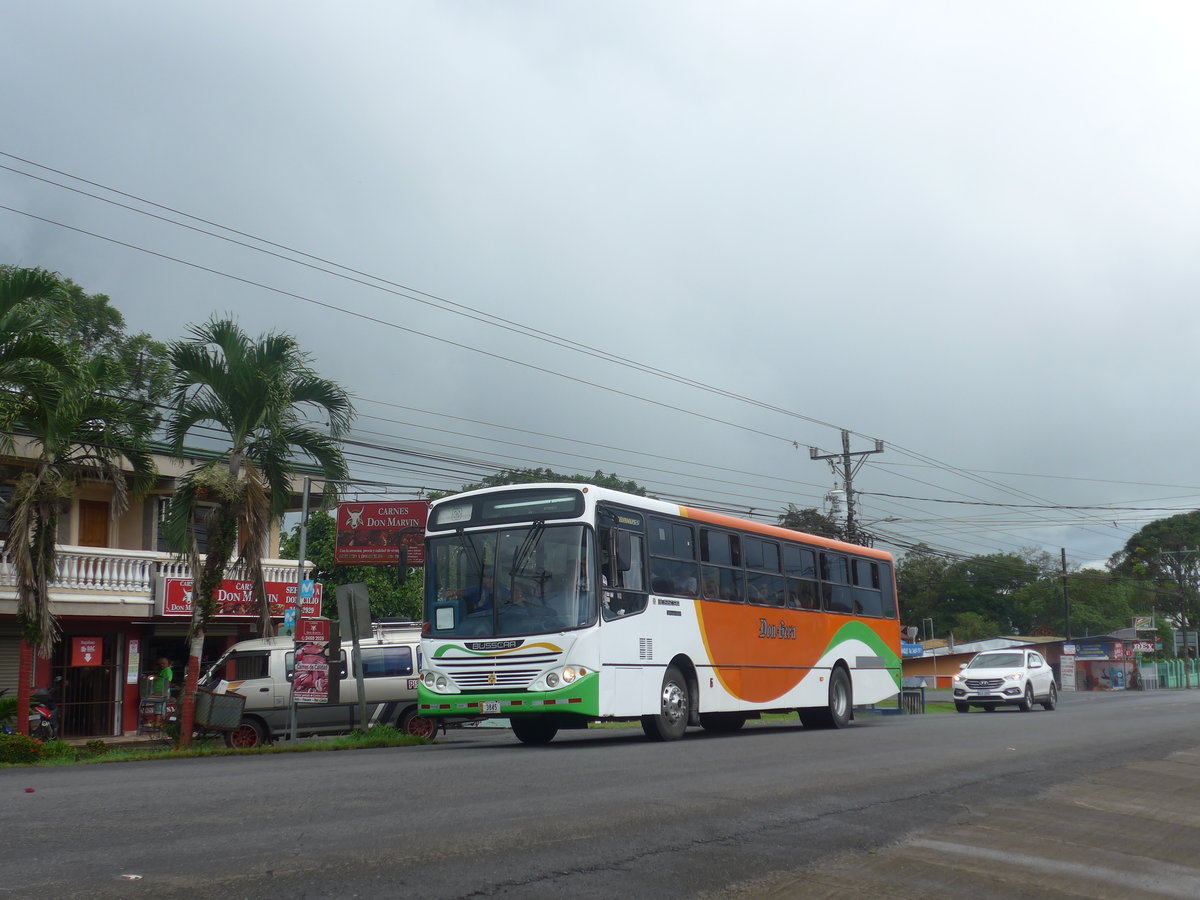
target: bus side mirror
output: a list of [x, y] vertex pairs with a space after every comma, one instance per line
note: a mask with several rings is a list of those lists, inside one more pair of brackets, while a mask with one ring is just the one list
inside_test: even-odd
[[632, 538], [630, 532], [617, 532], [617, 559], [619, 571], [626, 572], [630, 570], [632, 566]]

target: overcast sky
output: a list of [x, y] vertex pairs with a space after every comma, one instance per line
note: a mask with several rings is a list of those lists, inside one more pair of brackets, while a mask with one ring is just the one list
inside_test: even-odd
[[839, 450], [844, 427], [856, 452], [886, 442], [858, 471], [859, 514], [892, 548], [915, 542], [962, 554], [1065, 548], [1072, 566], [1105, 559], [1145, 522], [1200, 506], [1200, 427], [1192, 399], [1200, 368], [1200, 54], [1200, 7], [1191, 2], [819, 3], [592, 2], [94, 3], [4, 3], [0, 24], [0, 262], [50, 268], [111, 299], [131, 329], [172, 341], [212, 314], [234, 313], [246, 331], [288, 330], [357, 398], [355, 471], [362, 499], [447, 488], [507, 465], [618, 473], [659, 494], [770, 518], [788, 505], [823, 507], [835, 477], [808, 449]]

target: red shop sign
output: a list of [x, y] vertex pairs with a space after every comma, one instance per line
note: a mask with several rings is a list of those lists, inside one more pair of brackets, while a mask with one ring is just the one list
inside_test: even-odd
[[[215, 614], [219, 617], [252, 617], [258, 614], [251, 581], [225, 580], [217, 593]], [[189, 578], [164, 578], [161, 582], [161, 603], [160, 614], [164, 616], [191, 616], [193, 580]], [[264, 582], [271, 616], [282, 617], [287, 606], [295, 605], [298, 587], [295, 582]], [[320, 616], [322, 599], [322, 585], [318, 581], [314, 586], [313, 598], [304, 598], [302, 605], [302, 617]]]
[[103, 639], [98, 637], [72, 637], [71, 667], [97, 667], [102, 665], [102, 653]]

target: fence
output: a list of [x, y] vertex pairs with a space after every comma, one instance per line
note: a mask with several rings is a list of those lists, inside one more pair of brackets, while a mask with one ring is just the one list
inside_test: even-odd
[[1173, 659], [1157, 662], [1157, 687], [1170, 689], [1192, 687], [1200, 687], [1200, 661], [1192, 659]]

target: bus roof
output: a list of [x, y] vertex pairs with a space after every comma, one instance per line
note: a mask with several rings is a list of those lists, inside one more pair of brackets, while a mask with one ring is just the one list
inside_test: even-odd
[[792, 540], [801, 539], [805, 542], [841, 552], [849, 552], [891, 561], [892, 555], [885, 551], [725, 514], [625, 492], [581, 482], [538, 482], [496, 486], [461, 492], [433, 501], [433, 505], [467, 496], [525, 489], [566, 489], [582, 491], [593, 503], [607, 501], [649, 511], [678, 516], [722, 527], [754, 532], [766, 536]]

